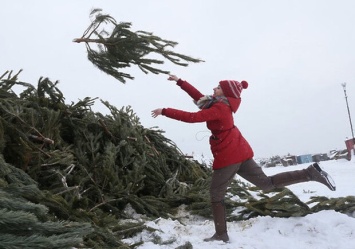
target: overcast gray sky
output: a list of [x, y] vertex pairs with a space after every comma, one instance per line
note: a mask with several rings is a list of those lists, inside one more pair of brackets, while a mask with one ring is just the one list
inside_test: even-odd
[[[120, 1], [96, 0], [63, 0], [59, 1], [29, 0], [2, 0], [0, 11], [1, 28], [0, 33], [0, 72], [23, 69], [19, 80], [35, 84], [41, 76], [60, 81], [59, 87], [69, 103], [87, 97], [99, 97], [118, 107], [131, 105], [145, 127], [159, 126], [172, 141], [186, 154], [202, 154], [210, 158], [208, 139], [209, 133], [204, 124], [186, 124], [163, 117], [151, 118], [150, 110], [160, 107], [172, 107], [189, 111], [197, 111], [190, 98], [163, 75], [145, 74], [138, 70], [131, 70], [136, 79], [123, 84], [96, 68], [87, 60], [85, 45], [71, 42], [75, 38], [79, 38], [90, 23], [89, 14], [92, 8], [100, 8], [119, 22], [131, 22], [133, 30], [149, 31], [160, 37], [178, 42], [175, 51], [205, 60], [205, 62], [184, 67], [166, 63], [164, 68], [195, 85], [203, 93], [210, 94], [219, 81], [224, 79], [247, 80], [250, 87], [242, 92], [242, 106], [234, 116], [236, 124], [253, 147], [256, 157], [267, 157], [275, 155], [316, 153], [345, 148], [344, 140], [352, 136], [341, 82], [346, 82], [349, 105], [352, 116], [355, 111], [355, 1], [351, 0], [279, 0], [231, 1], [203, 0], [153, 0], [149, 1], [133, 0]], [[107, 112], [98, 101], [95, 110], [103, 113]]]

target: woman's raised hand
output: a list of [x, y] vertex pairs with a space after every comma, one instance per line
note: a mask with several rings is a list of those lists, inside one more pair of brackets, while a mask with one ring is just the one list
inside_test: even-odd
[[168, 80], [172, 81], [176, 81], [176, 82], [180, 79], [175, 75], [169, 75], [169, 76]]

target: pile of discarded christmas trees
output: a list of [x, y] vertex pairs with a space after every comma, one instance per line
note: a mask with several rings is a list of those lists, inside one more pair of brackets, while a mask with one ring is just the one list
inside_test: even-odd
[[[103, 241], [109, 241], [106, 237], [115, 232], [122, 233], [117, 220], [124, 217], [123, 209], [129, 204], [138, 212], [153, 216], [167, 216], [173, 206], [204, 200], [205, 196], [193, 195], [192, 188], [205, 190], [209, 171], [205, 166], [186, 158], [172, 141], [164, 137], [162, 131], [155, 129], [147, 129], [140, 124], [139, 119], [129, 107], [118, 109], [103, 101], [112, 114], [107, 116], [91, 111], [90, 107], [96, 100], [88, 98], [71, 105], [65, 105], [63, 95], [55, 83], [46, 78], [39, 79], [37, 87], [17, 80], [17, 75], [12, 76], [10, 71], [2, 76], [0, 83], [0, 179], [1, 193], [0, 208], [7, 208], [1, 220], [8, 220], [8, 226], [0, 226], [0, 240], [4, 243], [1, 236], [1, 232], [9, 232], [8, 227], [13, 227], [15, 235], [27, 235], [45, 232], [48, 242], [55, 243], [52, 236], [56, 236], [65, 241], [69, 235], [76, 238], [81, 226], [83, 235], [91, 234], [86, 240], [97, 240], [101, 236]], [[60, 224], [61, 229], [50, 222], [63, 220], [80, 223], [76, 224]], [[11, 90], [14, 85], [20, 85], [26, 89], [18, 95]], [[99, 228], [111, 227], [113, 232], [104, 231], [97, 235]], [[13, 213], [18, 210], [26, 219]], [[97, 227], [92, 234], [92, 226]], [[11, 213], [18, 218], [12, 219]], [[42, 239], [36, 236], [35, 241]], [[10, 235], [9, 243], [13, 241]], [[82, 222], [89, 223], [82, 226]], [[53, 231], [47, 227], [53, 227]]]

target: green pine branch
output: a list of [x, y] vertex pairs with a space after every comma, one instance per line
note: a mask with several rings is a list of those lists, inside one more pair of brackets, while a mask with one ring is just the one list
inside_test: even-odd
[[[173, 48], [179, 43], [161, 38], [152, 33], [144, 31], [131, 31], [131, 23], [125, 22], [117, 23], [116, 20], [109, 15], [101, 13], [101, 9], [95, 9], [91, 12], [90, 16], [94, 17], [93, 21], [85, 31], [81, 38], [77, 38], [72, 41], [79, 43], [85, 42], [89, 61], [104, 72], [112, 76], [124, 84], [127, 79], [135, 78], [128, 73], [123, 72], [124, 69], [132, 65], [136, 65], [139, 69], [145, 73], [163, 74], [167, 74], [170, 72], [156, 66], [164, 64], [164, 59], [156, 59], [160, 56], [173, 63], [180, 66], [188, 66], [189, 62], [195, 63], [204, 62], [200, 59], [198, 59], [169, 50], [168, 48]], [[104, 25], [112, 28], [111, 32], [106, 31], [104, 28], [100, 29]], [[94, 48], [89, 44], [97, 44]]]

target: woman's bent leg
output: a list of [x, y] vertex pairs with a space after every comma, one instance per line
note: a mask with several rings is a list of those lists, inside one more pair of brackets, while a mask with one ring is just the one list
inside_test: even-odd
[[224, 200], [224, 197], [226, 193], [226, 191], [230, 183], [240, 168], [240, 162], [239, 164], [235, 164], [216, 170], [213, 171], [211, 183], [210, 188], [210, 192], [211, 202], [219, 202]]
[[224, 168], [213, 171], [211, 184], [210, 188], [210, 192], [212, 211], [214, 221], [215, 229], [215, 234], [211, 237], [204, 240], [209, 241], [220, 240], [225, 242], [229, 241], [229, 237], [227, 231], [226, 217], [224, 201], [224, 197], [228, 186], [234, 177], [239, 168], [240, 164], [235, 164]]

